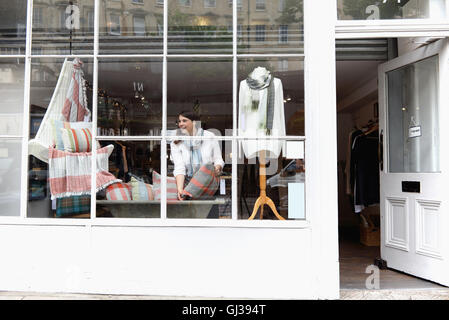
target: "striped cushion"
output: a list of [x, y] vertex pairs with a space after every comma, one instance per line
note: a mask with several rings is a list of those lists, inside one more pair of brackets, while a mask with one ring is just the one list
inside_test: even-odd
[[218, 188], [219, 184], [219, 178], [215, 176], [214, 171], [214, 166], [211, 164], [206, 164], [201, 167], [192, 177], [190, 181], [183, 191], [183, 195], [187, 198], [194, 199], [203, 199], [212, 198], [215, 194]]
[[51, 123], [53, 133], [53, 137], [55, 148], [58, 150], [64, 150], [64, 144], [62, 138], [62, 133], [61, 129], [63, 128], [68, 129], [83, 129], [87, 128], [91, 130], [92, 128], [92, 122], [68, 122], [60, 120], [56, 120], [52, 119], [50, 123]]
[[73, 215], [77, 214], [88, 213], [90, 212], [90, 204], [91, 200], [90, 196], [74, 196], [70, 197], [60, 198], [56, 199], [56, 217], [60, 217]]
[[112, 184], [106, 188], [106, 198], [109, 200], [124, 200], [122, 201], [132, 200], [131, 192], [131, 188], [128, 184], [120, 182]]
[[132, 197], [133, 200], [154, 200], [152, 188], [151, 184], [147, 184], [132, 177], [129, 183], [131, 187]]
[[92, 149], [92, 137], [91, 130], [87, 128], [81, 129], [71, 129], [61, 128], [62, 135], [62, 139], [64, 146], [64, 150], [68, 152], [90, 152]]
[[[173, 177], [167, 177], [167, 201], [177, 201], [178, 199], [177, 194], [177, 190], [176, 179]], [[152, 176], [153, 180], [153, 190], [154, 200], [160, 200], [161, 198], [161, 175], [154, 171]]]

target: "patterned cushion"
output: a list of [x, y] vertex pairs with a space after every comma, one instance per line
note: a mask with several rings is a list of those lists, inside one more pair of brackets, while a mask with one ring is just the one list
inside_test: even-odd
[[121, 200], [123, 201], [132, 200], [131, 192], [131, 188], [128, 184], [120, 182], [109, 185], [106, 189], [106, 196], [107, 200]]
[[60, 120], [51, 120], [51, 124], [52, 128], [54, 144], [56, 149], [60, 150], [64, 150], [64, 144], [62, 138], [62, 133], [61, 129], [63, 128], [68, 129], [83, 129], [87, 128], [91, 130], [92, 128], [92, 122], [68, 122]]
[[[177, 194], [177, 190], [176, 179], [173, 177], [167, 177], [167, 201], [177, 201], [178, 199]], [[161, 198], [161, 176], [155, 171], [153, 171], [153, 176], [152, 174], [153, 182], [153, 188], [154, 200], [160, 200]]]
[[193, 199], [203, 199], [212, 198], [215, 194], [218, 188], [219, 184], [219, 178], [215, 176], [214, 171], [214, 166], [211, 164], [206, 164], [201, 167], [192, 177], [190, 181], [183, 191], [183, 197]]
[[87, 128], [81, 129], [71, 129], [61, 128], [62, 134], [62, 138], [64, 146], [64, 150], [70, 152], [88, 152], [92, 151], [92, 137], [91, 130]]
[[129, 183], [131, 187], [132, 197], [133, 200], [154, 200], [153, 192], [152, 190], [152, 186], [136, 179], [136, 178], [132, 177]]
[[56, 199], [56, 217], [60, 217], [73, 215], [85, 213], [90, 213], [90, 204], [91, 200], [90, 196], [73, 196], [71, 197], [60, 198]]

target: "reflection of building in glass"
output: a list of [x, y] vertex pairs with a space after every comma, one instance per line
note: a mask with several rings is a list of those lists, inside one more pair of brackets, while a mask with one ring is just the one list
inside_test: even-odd
[[[162, 53], [163, 33], [163, 0], [101, 0], [99, 18], [100, 53], [105, 54], [112, 53], [117, 54]], [[169, 53], [232, 53], [232, 0], [225, 1], [197, 0], [192, 1], [170, 0], [168, 6], [168, 29]], [[302, 0], [292, 0], [262, 1], [258, 0], [236, 0], [238, 15], [238, 40], [241, 53], [256, 53], [270, 48], [274, 53], [290, 53], [302, 51], [303, 32], [302, 27]], [[33, 54], [93, 54], [94, 15], [94, 0], [65, 1], [40, 0], [33, 3]], [[26, 0], [14, 1], [15, 10], [11, 10], [9, 2], [7, 10], [0, 10], [0, 48], [5, 53], [9, 50], [24, 53], [26, 21]], [[118, 36], [123, 44], [118, 44]]]

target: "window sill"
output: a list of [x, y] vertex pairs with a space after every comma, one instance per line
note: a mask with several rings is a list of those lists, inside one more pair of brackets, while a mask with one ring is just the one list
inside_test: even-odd
[[70, 218], [31, 218], [9, 217], [2, 217], [0, 220], [0, 226], [10, 225], [37, 226], [68, 226], [77, 227], [81, 226], [98, 227], [173, 227], [212, 228], [220, 228], [273, 229], [303, 229], [310, 228], [310, 222], [306, 220], [287, 221], [271, 220], [252, 220], [212, 219], [147, 219], [105, 218], [82, 219]]

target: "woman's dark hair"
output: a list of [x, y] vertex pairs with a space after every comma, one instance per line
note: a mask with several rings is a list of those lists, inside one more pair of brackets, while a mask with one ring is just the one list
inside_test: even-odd
[[178, 119], [180, 115], [191, 120], [192, 121], [200, 121], [200, 116], [196, 113], [192, 111], [181, 111], [178, 115]]
[[[182, 116], [192, 121], [200, 121], [200, 117], [196, 112], [190, 111], [181, 111], [178, 115], [176, 121], [178, 124], [179, 116]], [[177, 140], [173, 142], [176, 144], [177, 144], [181, 141], [179, 140]]]

